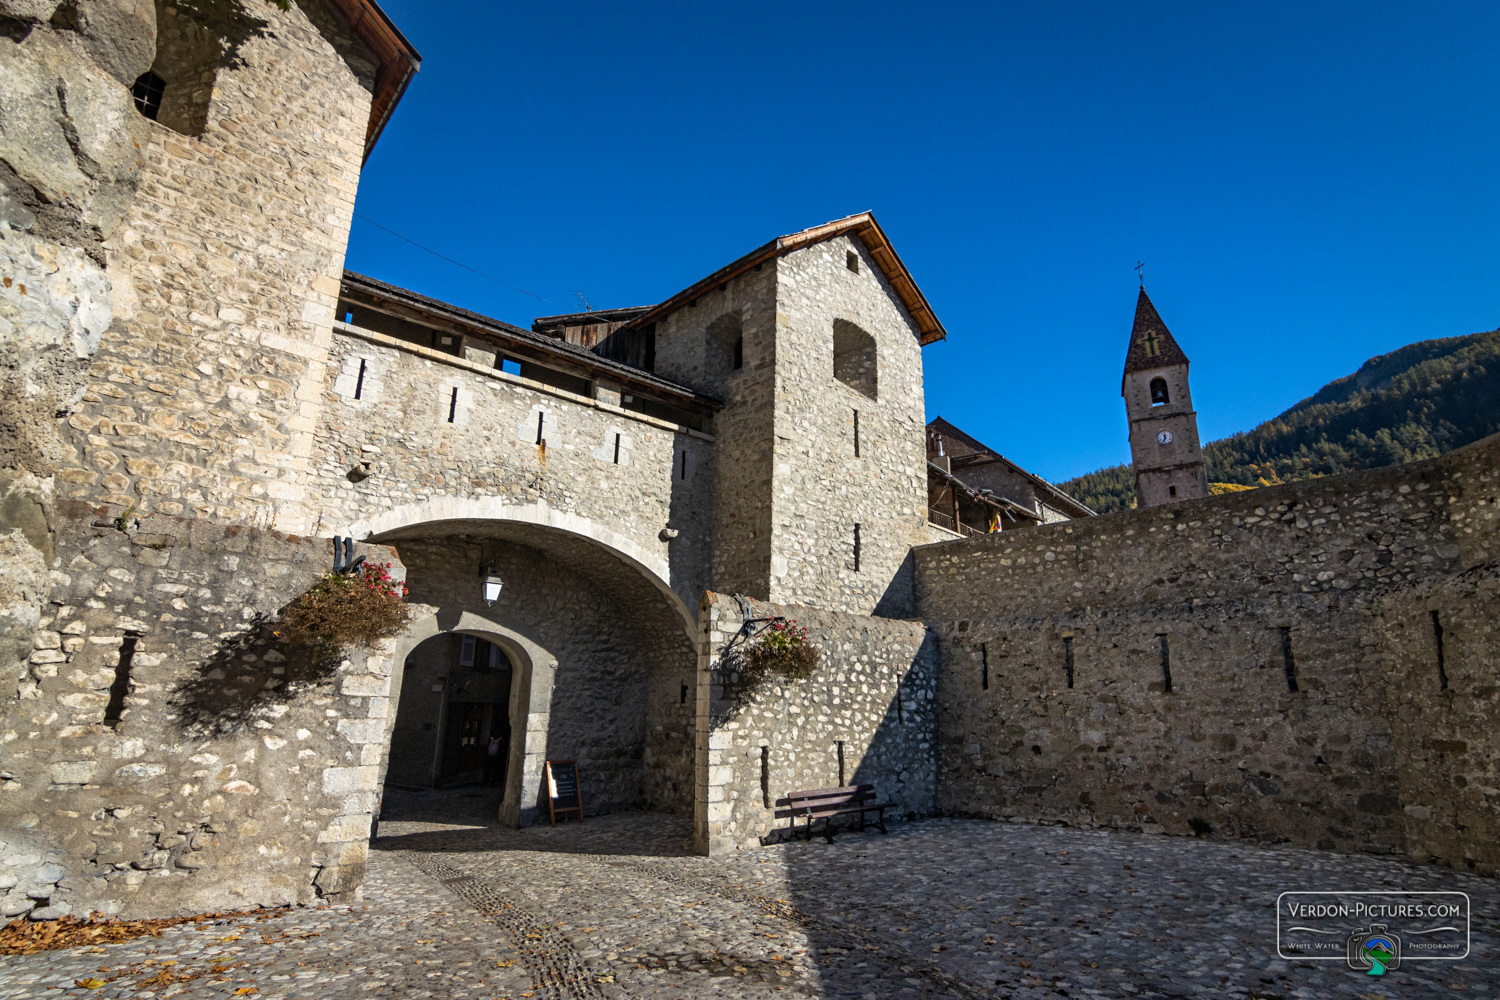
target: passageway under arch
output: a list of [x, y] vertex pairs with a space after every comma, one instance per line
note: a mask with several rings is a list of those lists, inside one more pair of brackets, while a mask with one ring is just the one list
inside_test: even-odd
[[[372, 539], [393, 545], [400, 553], [417, 616], [397, 644], [384, 779], [389, 787], [481, 790], [489, 796], [504, 788], [499, 820], [520, 827], [548, 818], [542, 766], [546, 760], [577, 760], [585, 815], [639, 809], [688, 814], [693, 804], [696, 713], [696, 654], [680, 600], [629, 558], [590, 538], [536, 523], [466, 519], [408, 524]], [[497, 601], [485, 603], [480, 568], [503, 581]], [[496, 738], [505, 766], [486, 759]]]

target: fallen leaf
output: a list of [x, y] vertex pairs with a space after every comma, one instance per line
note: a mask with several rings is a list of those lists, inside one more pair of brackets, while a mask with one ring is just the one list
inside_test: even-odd
[[252, 986], [240, 987], [234, 991], [234, 995], [249, 995], [258, 992], [257, 988]]
[[97, 978], [87, 978], [75, 981], [75, 986], [81, 987], [87, 989], [97, 989], [106, 985], [105, 981]]

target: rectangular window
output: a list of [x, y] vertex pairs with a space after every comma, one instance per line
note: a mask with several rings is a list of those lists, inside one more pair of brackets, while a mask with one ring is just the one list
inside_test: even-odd
[[853, 251], [846, 251], [846, 267], [852, 272], [859, 273], [860, 267], [860, 259], [857, 253]]
[[860, 571], [861, 565], [861, 550], [862, 546], [861, 533], [861, 525], [857, 523], [854, 525], [853, 540], [853, 568], [855, 572]]
[[1169, 640], [1167, 635], [1159, 634], [1161, 665], [1165, 693], [1172, 693], [1172, 683]]
[[613, 464], [619, 464], [621, 447], [621, 434], [617, 432], [614, 436]]
[[499, 366], [503, 372], [509, 374], [517, 376], [521, 376], [521, 366], [520, 362], [513, 359], [505, 358], [501, 358]]
[[539, 446], [543, 444], [544, 439], [545, 411], [539, 411], [538, 415], [536, 441], [535, 443]]
[[458, 397], [458, 387], [453, 387], [451, 392], [450, 403], [447, 419], [447, 422], [455, 422], [457, 401]]
[[981, 643], [981, 690], [988, 690], [989, 686], [989, 663], [987, 643]]
[[686, 450], [680, 451], [680, 471], [679, 478], [685, 481], [687, 478], [687, 464], [688, 456]]
[[461, 639], [459, 666], [472, 667], [475, 663], [477, 644], [477, 640], [475, 636], [463, 635]]
[[367, 360], [361, 357], [354, 395], [355, 400], [361, 399], [367, 368]]
[[858, 409], [853, 409], [853, 448], [855, 457], [860, 457], [860, 414]]

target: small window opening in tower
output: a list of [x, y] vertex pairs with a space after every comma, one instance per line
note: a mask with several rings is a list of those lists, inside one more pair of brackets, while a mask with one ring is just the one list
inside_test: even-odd
[[447, 421], [451, 423], [455, 422], [456, 416], [456, 411], [459, 388], [455, 386], [451, 389], [450, 403]]
[[158, 74], [148, 70], [137, 78], [132, 87], [132, 96], [139, 113], [151, 120], [157, 120], [165, 88], [165, 82]]
[[852, 272], [859, 273], [860, 269], [860, 259], [858, 254], [851, 250], [846, 253], [846, 267]]
[[1169, 486], [1169, 496], [1175, 498], [1177, 495], [1177, 488], [1174, 484], [1173, 486]]
[[687, 479], [687, 450], [680, 451], [679, 474], [679, 478], [684, 481]]
[[706, 351], [707, 373], [711, 378], [720, 378], [727, 371], [740, 369], [743, 364], [743, 321], [741, 312], [733, 311], [720, 316], [711, 322], [706, 329]]
[[853, 534], [853, 568], [855, 572], [860, 571], [861, 561], [861, 550], [862, 546], [861, 537], [861, 525], [855, 522]]
[[1170, 649], [1169, 638], [1166, 634], [1159, 634], [1160, 648], [1160, 661], [1163, 680], [1164, 693], [1172, 693], [1172, 683]]
[[361, 399], [367, 370], [367, 359], [361, 358], [354, 395], [355, 400]]
[[981, 690], [988, 690], [989, 686], [989, 665], [988, 648], [987, 643], [981, 643]]
[[622, 435], [618, 432], [615, 432], [614, 439], [613, 463], [619, 465], [621, 448], [621, 439]]
[[1073, 637], [1064, 637], [1065, 666], [1066, 684], [1067, 688], [1072, 689], [1074, 686], [1074, 666], [1075, 668], [1073, 641]]
[[1152, 378], [1150, 385], [1151, 401], [1153, 406], [1164, 405], [1170, 402], [1168, 387], [1165, 379], [1161, 377]]
[[872, 400], [877, 399], [877, 352], [874, 337], [851, 322], [836, 318], [833, 324], [833, 372], [835, 379]]
[[853, 447], [854, 457], [860, 457], [860, 414], [858, 409], [853, 409]]
[[545, 411], [539, 411], [538, 416], [536, 440], [536, 445], [542, 445], [544, 439]]

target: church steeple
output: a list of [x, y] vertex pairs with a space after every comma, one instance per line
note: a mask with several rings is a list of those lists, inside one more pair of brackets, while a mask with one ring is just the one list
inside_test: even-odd
[[1143, 287], [1139, 291], [1131, 337], [1124, 371], [1126, 375], [1136, 372], [1176, 365], [1188, 366], [1189, 360], [1162, 320]]
[[1209, 495], [1188, 381], [1189, 360], [1166, 326], [1142, 286], [1139, 293], [1122, 381], [1122, 394], [1126, 403], [1138, 508]]

